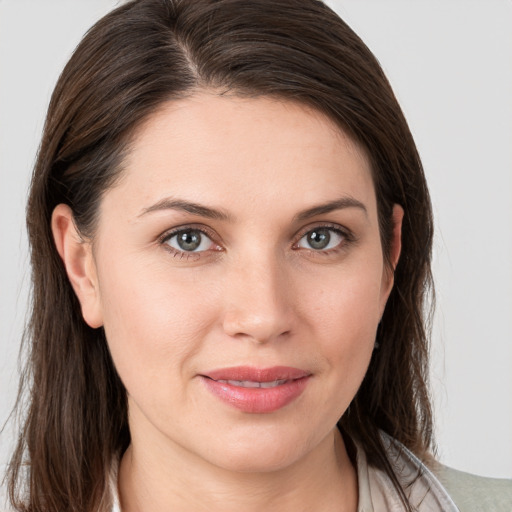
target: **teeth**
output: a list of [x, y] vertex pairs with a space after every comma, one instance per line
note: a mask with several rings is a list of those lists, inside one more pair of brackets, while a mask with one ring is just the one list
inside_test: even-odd
[[271, 388], [276, 387], [283, 384], [288, 380], [284, 379], [282, 380], [278, 380], [267, 382], [246, 381], [226, 380], [219, 380], [216, 382], [225, 383], [234, 386], [240, 387], [251, 388]]
[[260, 385], [261, 388], [270, 388], [275, 387], [283, 384], [288, 381], [286, 380], [275, 380], [277, 381], [267, 382], [261, 382]]
[[234, 386], [244, 387], [251, 388], [256, 388], [260, 387], [259, 382], [251, 381], [244, 381], [228, 380], [227, 383]]

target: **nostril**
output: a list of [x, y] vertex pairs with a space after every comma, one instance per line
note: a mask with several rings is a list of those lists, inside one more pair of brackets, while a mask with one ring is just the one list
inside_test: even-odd
[[249, 312], [244, 312], [239, 310], [226, 315], [223, 324], [224, 332], [228, 335], [235, 338], [251, 340], [260, 343], [264, 343], [291, 335], [291, 328], [289, 318], [285, 315], [267, 314], [269, 315], [259, 315]]

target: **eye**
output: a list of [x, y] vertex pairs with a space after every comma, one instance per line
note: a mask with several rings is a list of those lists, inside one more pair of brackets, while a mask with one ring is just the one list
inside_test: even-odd
[[298, 248], [312, 249], [316, 251], [324, 251], [335, 248], [347, 237], [339, 230], [327, 227], [318, 227], [307, 232], [299, 241], [297, 245]]
[[214, 244], [210, 238], [202, 231], [198, 229], [186, 228], [174, 232], [167, 236], [164, 242], [173, 249], [180, 252], [202, 252], [211, 249]]

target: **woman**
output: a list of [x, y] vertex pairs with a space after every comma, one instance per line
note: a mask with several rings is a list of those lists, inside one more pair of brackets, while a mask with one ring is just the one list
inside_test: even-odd
[[11, 499], [18, 510], [186, 510], [215, 509], [336, 510], [456, 510], [450, 495], [431, 471], [432, 423], [426, 383], [427, 351], [423, 306], [430, 285], [431, 209], [420, 160], [398, 104], [375, 59], [354, 33], [322, 3], [300, 1], [197, 1], [141, 0], [125, 4], [99, 22], [84, 38], [63, 73], [52, 98], [29, 199], [28, 218], [34, 274], [34, 300], [31, 326], [31, 404], [10, 471]]

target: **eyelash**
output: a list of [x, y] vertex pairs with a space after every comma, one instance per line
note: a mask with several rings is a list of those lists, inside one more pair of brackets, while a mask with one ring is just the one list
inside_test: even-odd
[[[347, 246], [355, 241], [353, 234], [347, 229], [335, 224], [324, 223], [313, 226], [309, 226], [300, 231], [296, 237], [296, 241], [292, 244], [292, 249], [306, 251], [310, 254], [316, 256], [326, 256], [335, 254], [347, 248]], [[210, 250], [198, 251], [182, 251], [170, 246], [168, 242], [175, 236], [186, 231], [197, 231], [209, 238], [212, 244], [221, 247], [215, 240], [217, 236], [214, 232], [202, 226], [190, 225], [184, 225], [165, 232], [158, 239], [158, 243], [161, 245], [175, 257], [188, 260], [192, 258], [196, 260], [202, 257], [206, 253]], [[326, 250], [297, 247], [301, 240], [308, 234], [321, 229], [325, 229], [336, 234], [342, 238], [341, 242], [334, 247]], [[220, 252], [224, 249], [220, 248], [213, 251]]]
[[[202, 254], [209, 251], [199, 251], [195, 252], [191, 251], [182, 251], [170, 246], [168, 242], [176, 235], [189, 231], [197, 231], [209, 238], [213, 244], [219, 246], [219, 244], [215, 242], [216, 234], [212, 231], [207, 229], [203, 226], [189, 225], [185, 225], [173, 229], [162, 234], [158, 239], [159, 244], [161, 245], [175, 257], [182, 259], [190, 260], [192, 257], [195, 261], [200, 258]], [[221, 248], [214, 251], [216, 252], [220, 252]]]
[[[296, 241], [293, 245], [293, 249], [307, 251], [310, 255], [319, 256], [327, 256], [336, 254], [346, 249], [346, 247], [356, 241], [352, 233], [347, 229], [335, 224], [323, 223], [312, 226], [314, 227], [309, 226], [302, 230], [298, 236]], [[343, 239], [336, 246], [326, 250], [316, 250], [312, 248], [302, 248], [297, 247], [301, 240], [308, 234], [321, 229], [325, 229], [338, 235]]]

